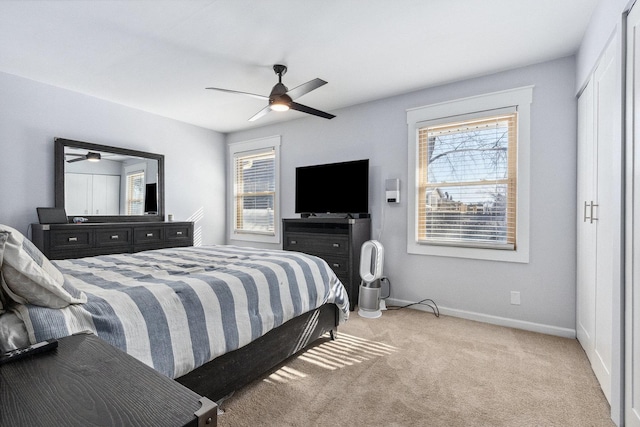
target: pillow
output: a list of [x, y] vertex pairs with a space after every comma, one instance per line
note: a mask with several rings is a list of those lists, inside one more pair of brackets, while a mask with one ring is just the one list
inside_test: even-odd
[[[0, 232], [0, 269], [2, 265], [3, 255], [5, 243], [8, 238], [8, 233], [4, 232]], [[5, 312], [3, 304], [4, 298], [0, 288], [0, 315], [4, 313]]]
[[0, 235], [4, 235], [5, 244], [2, 252], [0, 269], [1, 275], [0, 282], [8, 297], [19, 303], [27, 303], [52, 308], [61, 308], [73, 303], [83, 303], [87, 301], [86, 295], [67, 282], [61, 272], [27, 239], [18, 231], [5, 225], [0, 225]]

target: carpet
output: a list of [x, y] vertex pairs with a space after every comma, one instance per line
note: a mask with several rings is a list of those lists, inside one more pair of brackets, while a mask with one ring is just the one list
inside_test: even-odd
[[287, 360], [272, 373], [238, 391], [220, 406], [224, 413], [217, 418], [219, 427], [264, 426], [525, 426], [611, 426], [610, 409], [579, 343], [575, 340], [492, 325], [443, 315], [437, 318], [431, 313], [409, 309], [384, 311], [380, 319], [365, 319], [352, 312], [349, 321], [340, 327], [337, 341], [322, 338], [312, 347]]

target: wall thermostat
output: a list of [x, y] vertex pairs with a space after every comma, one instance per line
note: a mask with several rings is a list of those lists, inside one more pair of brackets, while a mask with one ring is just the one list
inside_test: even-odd
[[400, 198], [399, 187], [400, 183], [399, 179], [386, 179], [385, 184], [385, 195], [387, 203], [400, 203]]

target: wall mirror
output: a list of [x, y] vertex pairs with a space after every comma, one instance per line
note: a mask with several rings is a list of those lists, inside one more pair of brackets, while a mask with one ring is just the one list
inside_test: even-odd
[[89, 222], [164, 221], [164, 155], [59, 138], [55, 138], [55, 207], [64, 207], [69, 218], [78, 217], [87, 218]]

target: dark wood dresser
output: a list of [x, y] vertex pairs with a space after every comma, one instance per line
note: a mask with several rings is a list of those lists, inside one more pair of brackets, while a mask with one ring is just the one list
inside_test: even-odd
[[0, 372], [0, 426], [160, 426], [202, 426], [214, 427], [217, 422], [217, 405], [194, 392], [91, 334], [79, 334], [60, 339], [58, 348], [49, 352], [34, 355], [2, 365]]
[[49, 224], [32, 224], [32, 242], [50, 259], [62, 259], [121, 253], [131, 253], [146, 250], [189, 246], [193, 246], [193, 231], [194, 227], [192, 222], [120, 222], [116, 223]]
[[302, 252], [320, 257], [326, 261], [346, 288], [349, 297], [350, 309], [354, 310], [358, 302], [360, 279], [359, 271], [360, 263], [360, 253], [362, 244], [371, 238], [371, 223], [370, 218], [319, 218], [283, 219], [283, 249]]

